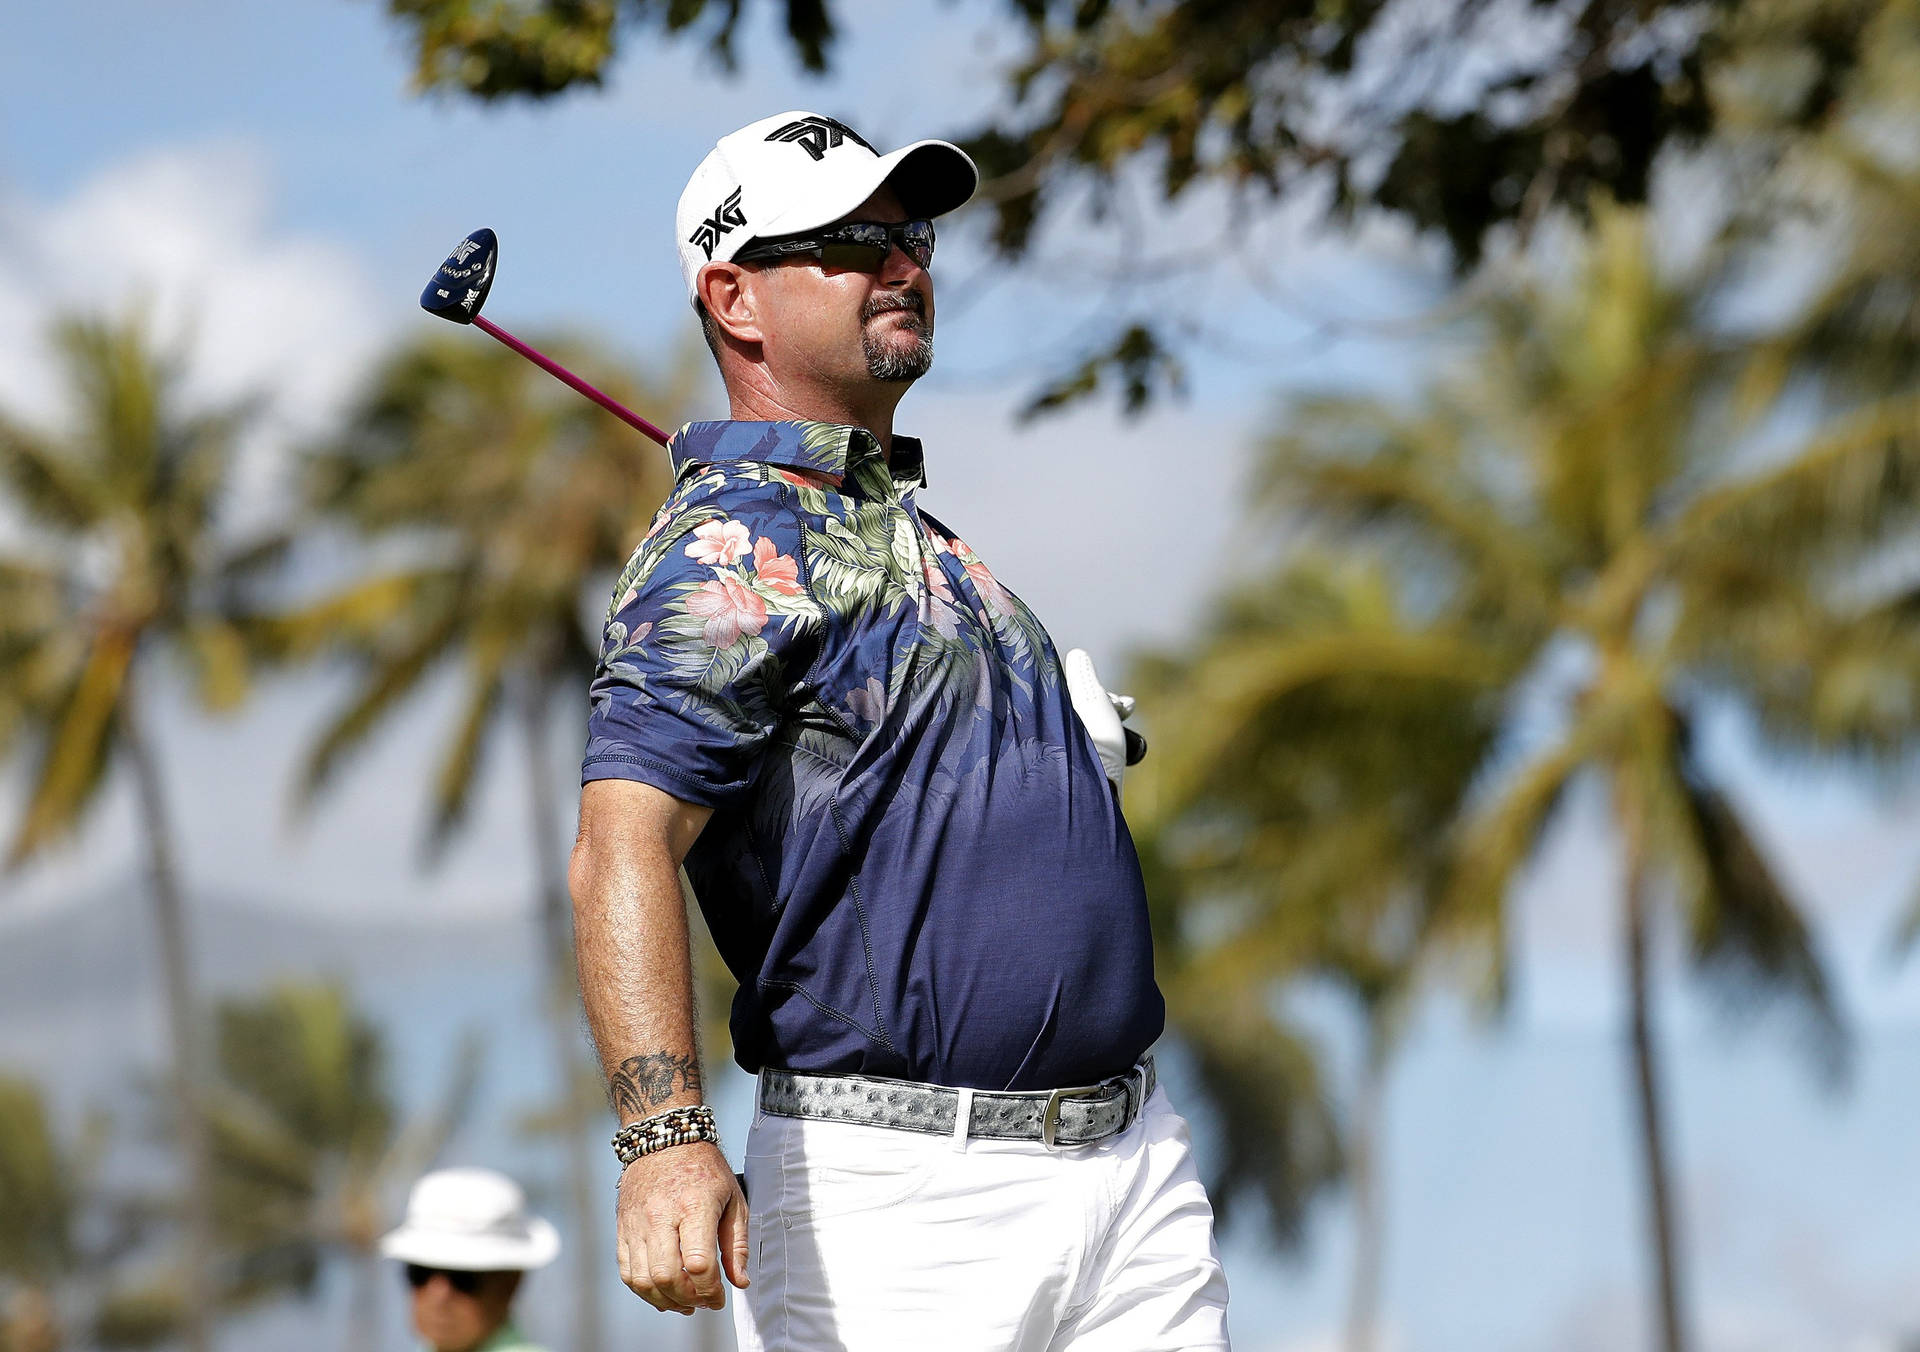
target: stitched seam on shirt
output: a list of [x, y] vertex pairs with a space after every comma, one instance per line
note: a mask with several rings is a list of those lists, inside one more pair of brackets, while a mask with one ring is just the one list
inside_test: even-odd
[[642, 765], [656, 770], [683, 784], [704, 790], [709, 793], [714, 792], [714, 786], [703, 780], [687, 773], [671, 763], [649, 757], [616, 753], [604, 753], [594, 756], [585, 762], [583, 768], [609, 762]]
[[[848, 892], [855, 909], [864, 949], [866, 968], [880, 1042], [888, 1050], [899, 1054], [887, 1031], [881, 1008], [870, 933], [865, 907], [859, 890], [859, 875], [856, 870], [848, 877]], [[853, 853], [838, 800], [837, 788], [830, 801], [830, 814], [841, 842], [843, 854], [851, 861]]]
[[783, 907], [771, 883], [765, 867], [757, 841], [757, 833], [751, 820], [742, 815], [742, 827], [748, 841], [747, 850], [753, 861], [770, 904], [772, 918], [777, 919], [782, 912]]
[[797, 993], [818, 1011], [842, 1022], [853, 1028], [870, 1041], [880, 1042], [890, 1050], [897, 1050], [879, 1036], [849, 1015], [821, 1001], [798, 982], [777, 978], [762, 978], [756, 983], [760, 988], [777, 987], [787, 989]]

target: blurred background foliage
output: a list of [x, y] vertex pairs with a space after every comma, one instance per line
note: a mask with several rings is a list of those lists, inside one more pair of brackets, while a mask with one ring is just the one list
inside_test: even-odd
[[[1883, 783], [1910, 765], [1920, 718], [1920, 394], [1920, 5], [1911, 0], [1231, 3], [1226, 0], [1016, 0], [997, 7], [1017, 45], [994, 119], [957, 130], [988, 176], [977, 216], [1004, 259], [1035, 257], [1053, 230], [1216, 203], [1207, 226], [1172, 257], [1134, 253], [1117, 266], [1103, 328], [1031, 390], [1032, 412], [1114, 390], [1129, 411], [1178, 393], [1206, 335], [1204, 313], [1134, 308], [1127, 269], [1260, 271], [1245, 225], [1305, 196], [1335, 230], [1397, 222], [1445, 254], [1453, 285], [1430, 319], [1434, 368], [1400, 401], [1329, 392], [1275, 409], [1242, 525], [1262, 556], [1183, 643], [1139, 656], [1130, 673], [1155, 749], [1128, 784], [1172, 1026], [1220, 1129], [1212, 1188], [1224, 1224], [1252, 1214], [1279, 1245], [1300, 1244], [1315, 1199], [1350, 1187], [1359, 1219], [1345, 1344], [1377, 1348], [1386, 1211], [1378, 1150], [1394, 1054], [1425, 991], [1458, 987], [1497, 1019], [1512, 978], [1511, 889], [1579, 784], [1606, 801], [1622, 863], [1616, 922], [1649, 1260], [1648, 1300], [1663, 1352], [1695, 1346], [1668, 1133], [1675, 1086], [1663, 1066], [1649, 951], [1668, 932], [1736, 1020], [1777, 1008], [1821, 1091], [1845, 1089], [1851, 1042], [1819, 935], [1698, 742], [1714, 708], [1751, 712], [1773, 754]], [[555, 1078], [547, 1122], [563, 1145], [576, 1244], [599, 1242], [585, 1156], [599, 1130], [598, 1091], [578, 1038], [563, 867], [568, 786], [550, 780], [553, 712], [589, 675], [606, 588], [668, 485], [625, 430], [512, 356], [463, 335], [436, 335], [389, 354], [339, 429], [310, 451], [300, 509], [256, 538], [228, 539], [218, 514], [253, 407], [193, 408], [139, 311], [66, 319], [50, 337], [72, 387], [62, 431], [0, 416], [0, 480], [30, 529], [0, 560], [0, 752], [24, 766], [32, 792], [10, 836], [16, 865], [75, 826], [110, 775], [125, 773], [139, 797], [171, 1040], [162, 1119], [183, 1167], [177, 1196], [116, 1196], [84, 1166], [108, 1127], [63, 1131], [32, 1084], [0, 1080], [0, 1350], [163, 1342], [206, 1349], [214, 1319], [249, 1302], [302, 1294], [336, 1261], [363, 1291], [385, 1207], [460, 1122], [478, 1053], [458, 1051], [435, 1112], [399, 1122], [378, 1031], [337, 987], [289, 987], [213, 1007], [196, 987], [182, 922], [192, 864], [173, 848], [167, 779], [142, 722], [141, 672], [174, 663], [214, 710], [246, 700], [261, 669], [323, 663], [348, 674], [345, 702], [309, 738], [301, 802], [329, 787], [429, 675], [457, 671], [463, 695], [420, 790], [432, 803], [431, 858], [459, 831], [478, 764], [502, 735], [520, 745]], [[747, 0], [387, 0], [423, 92], [485, 100], [548, 97], [597, 84], [622, 43], [699, 43], [730, 60]], [[547, 350], [666, 421], [692, 405], [697, 361], [621, 370], [564, 333]], [[1364, 1032], [1357, 1084], [1343, 1092], [1285, 998], [1306, 983], [1340, 992]], [[841, 19], [827, 0], [777, 7], [795, 59], [829, 70]], [[1715, 224], [1704, 240], [1667, 233], [1649, 201], [1657, 171], [1684, 174]], [[295, 541], [348, 560], [335, 586], [293, 595], [284, 566]], [[705, 1014], [723, 1010], [728, 982], [703, 942]], [[569, 1346], [604, 1352], [585, 1289]], [[373, 1345], [361, 1297], [351, 1346]]]

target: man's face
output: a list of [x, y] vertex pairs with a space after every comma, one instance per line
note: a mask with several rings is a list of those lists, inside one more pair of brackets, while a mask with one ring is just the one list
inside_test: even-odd
[[[934, 305], [931, 276], [895, 245], [879, 273], [828, 269], [812, 258], [751, 266], [756, 274], [750, 283], [761, 308], [764, 352], [773, 373], [841, 384], [870, 380], [906, 382], [925, 374], [932, 361]], [[891, 189], [884, 186], [842, 220], [896, 223], [909, 219]]]
[[[430, 1270], [426, 1280], [412, 1289], [412, 1311], [415, 1330], [434, 1352], [472, 1352], [505, 1323], [522, 1274], [512, 1271], [460, 1274]], [[458, 1290], [455, 1281], [474, 1287], [470, 1293]]]

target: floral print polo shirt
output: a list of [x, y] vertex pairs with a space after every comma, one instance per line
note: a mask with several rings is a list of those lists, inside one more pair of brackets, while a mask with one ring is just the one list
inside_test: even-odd
[[741, 1065], [909, 1078], [960, 1087], [1030, 1089], [1083, 1085], [1126, 1070], [1163, 1030], [1164, 1006], [1153, 977], [1146, 899], [1134, 846], [1089, 736], [1073, 712], [1053, 644], [1039, 622], [959, 536], [915, 505], [923, 477], [920, 443], [896, 436], [890, 463], [864, 429], [815, 423], [691, 423], [670, 444], [677, 484], [617, 583], [594, 681], [582, 780], [635, 779], [714, 812], [685, 863], [713, 936], [740, 985], [730, 1027]]

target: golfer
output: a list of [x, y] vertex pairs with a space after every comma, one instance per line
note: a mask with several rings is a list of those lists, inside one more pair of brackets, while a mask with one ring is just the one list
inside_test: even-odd
[[542, 1352], [519, 1333], [511, 1321], [511, 1308], [525, 1271], [548, 1265], [559, 1253], [559, 1236], [550, 1223], [527, 1213], [523, 1191], [508, 1177], [487, 1169], [456, 1167], [422, 1175], [412, 1189], [403, 1223], [380, 1240], [381, 1253], [400, 1262], [410, 1290], [413, 1327], [429, 1352]]
[[[971, 197], [978, 174], [957, 147], [926, 140], [886, 154], [834, 119], [795, 111], [725, 136], [692, 174], [676, 219], [682, 274], [727, 386], [732, 420], [690, 424], [671, 440], [678, 482], [617, 585], [594, 681], [572, 881], [582, 993], [619, 1119], [618, 1260], [625, 1283], [660, 1310], [721, 1308], [729, 1279], [742, 1349], [1224, 1349], [1226, 1288], [1185, 1125], [1157, 1086], [1149, 1048], [1164, 1028], [1140, 868], [1119, 805], [1124, 729], [1084, 653], [1062, 661], [1041, 624], [957, 532], [917, 505], [928, 471], [920, 443], [893, 430], [896, 405], [933, 359], [935, 219]], [[702, 1102], [680, 872], [683, 866], [739, 987], [730, 1024], [739, 1063], [759, 1075], [742, 1195]], [[1004, 484], [1005, 513], [1043, 536], [1071, 502], [1035, 502]], [[972, 473], [965, 447], [947, 447], [934, 473]]]

